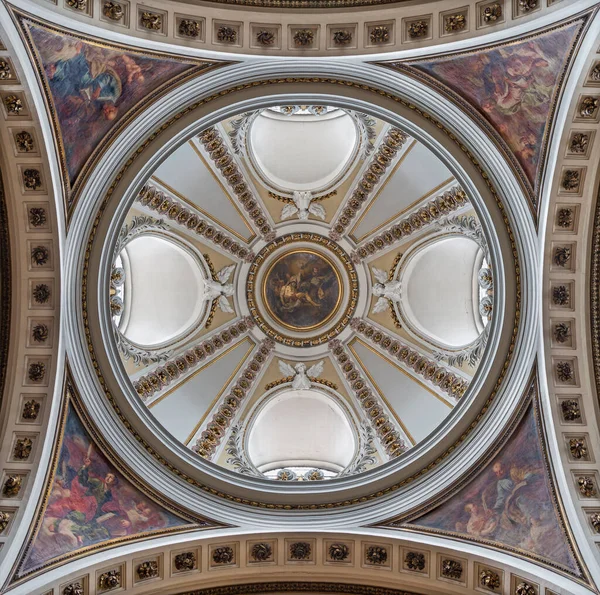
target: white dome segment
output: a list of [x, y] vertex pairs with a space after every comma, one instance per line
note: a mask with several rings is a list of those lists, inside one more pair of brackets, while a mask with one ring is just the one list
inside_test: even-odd
[[403, 291], [401, 303], [403, 317], [416, 332], [435, 344], [453, 349], [469, 345], [479, 337], [481, 325], [478, 308], [477, 262], [481, 259], [481, 251], [477, 243], [467, 237], [451, 236], [434, 241], [419, 249], [410, 257], [401, 275]]
[[268, 400], [256, 415], [248, 430], [247, 443], [248, 457], [259, 471], [263, 472], [282, 467], [314, 467], [331, 471], [339, 472], [349, 465], [355, 455], [358, 441], [348, 416], [337, 402], [329, 396], [319, 391], [311, 390], [291, 390], [280, 393]]
[[271, 110], [264, 110], [252, 121], [248, 137], [248, 152], [253, 164], [261, 178], [270, 185], [284, 192], [303, 191], [310, 191], [314, 192], [331, 187], [346, 173], [356, 155], [360, 139], [357, 127], [352, 117], [345, 111], [337, 109], [322, 115], [303, 114], [287, 116]]
[[204, 302], [198, 297], [203, 294], [204, 282], [204, 273], [193, 255], [175, 243], [152, 234], [145, 234], [132, 239], [123, 249], [128, 271], [125, 280], [126, 309], [127, 315], [122, 326], [119, 330], [130, 341], [139, 345], [152, 346], [163, 344], [180, 336], [193, 327], [200, 317], [205, 307]]

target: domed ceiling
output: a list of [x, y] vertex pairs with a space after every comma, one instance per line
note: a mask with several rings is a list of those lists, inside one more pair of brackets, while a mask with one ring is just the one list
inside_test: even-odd
[[114, 249], [110, 287], [107, 293], [119, 356], [135, 393], [158, 423], [198, 456], [235, 472], [276, 481], [326, 480], [359, 473], [393, 460], [423, 441], [466, 399], [489, 338], [494, 300], [493, 262], [474, 206], [447, 166], [424, 145], [402, 130], [367, 114], [325, 105], [280, 105], [243, 114], [224, 120], [184, 143], [157, 167], [130, 208]]

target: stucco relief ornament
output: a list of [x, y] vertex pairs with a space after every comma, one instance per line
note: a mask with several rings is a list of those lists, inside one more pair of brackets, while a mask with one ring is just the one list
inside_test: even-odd
[[379, 298], [372, 309], [372, 313], [376, 314], [385, 311], [391, 303], [398, 303], [401, 298], [401, 283], [397, 280], [389, 280], [387, 272], [372, 266], [371, 270], [376, 282], [374, 283], [371, 291], [373, 295]]
[[39, 304], [44, 304], [48, 302], [51, 296], [51, 292], [49, 287], [45, 284], [39, 284], [34, 287], [32, 292], [32, 296], [35, 302]]
[[13, 452], [13, 458], [19, 460], [27, 460], [30, 456], [32, 451], [33, 445], [33, 441], [29, 437], [25, 437], [17, 440], [14, 447]]
[[235, 290], [233, 283], [227, 283], [235, 269], [235, 265], [228, 265], [219, 271], [216, 275], [216, 279], [213, 280], [205, 279], [203, 293], [200, 297], [201, 300], [213, 302], [216, 299], [220, 310], [226, 313], [234, 313], [234, 310], [229, 302], [228, 298], [234, 294]]
[[200, 36], [201, 28], [200, 24], [198, 21], [190, 19], [182, 19], [179, 24], [178, 30], [179, 34], [188, 37], [193, 38], [197, 38]]
[[224, 26], [219, 27], [216, 34], [217, 40], [221, 43], [229, 43], [233, 44], [237, 42], [238, 33], [236, 29], [232, 27], [223, 25]]
[[315, 204], [311, 191], [294, 191], [292, 199], [293, 203], [286, 204], [283, 209], [280, 216], [282, 220], [288, 219], [297, 214], [298, 219], [303, 220], [307, 220], [310, 214], [323, 220], [325, 219], [326, 213], [325, 208], [321, 205]]
[[9, 114], [16, 115], [20, 114], [20, 112], [24, 110], [24, 105], [21, 99], [15, 95], [9, 95], [4, 98], [4, 103], [7, 110]]
[[142, 562], [137, 568], [136, 571], [137, 575], [140, 580], [146, 580], [160, 576], [159, 575], [159, 569], [158, 562], [154, 560]]
[[580, 105], [579, 113], [581, 118], [593, 118], [596, 114], [597, 111], [600, 106], [600, 99], [596, 97], [587, 96], [583, 98], [583, 99]]
[[121, 586], [121, 572], [118, 570], [110, 570], [100, 575], [98, 579], [98, 588], [104, 590], [112, 590], [117, 588]]
[[4, 60], [0, 60], [0, 80], [6, 80], [11, 78], [12, 76], [12, 71], [9, 64], [5, 61]]
[[581, 419], [581, 412], [578, 401], [574, 399], [569, 399], [562, 401], [561, 406], [563, 417], [566, 421], [576, 421]]
[[459, 580], [462, 578], [463, 570], [463, 564], [459, 561], [448, 559], [444, 559], [442, 562], [442, 566], [441, 573], [444, 578], [448, 578], [454, 580]]
[[347, 45], [351, 43], [353, 38], [352, 33], [347, 30], [338, 30], [333, 33], [332, 39], [335, 45]]
[[497, 573], [492, 571], [493, 570], [485, 569], [480, 571], [479, 576], [479, 582], [480, 586], [486, 588], [490, 590], [495, 590], [500, 588], [501, 584], [500, 577]]
[[276, 38], [274, 31], [264, 29], [266, 30], [260, 30], [256, 35], [256, 42], [260, 45], [265, 46], [269, 46], [274, 45]]
[[483, 20], [487, 23], [496, 21], [502, 17], [502, 4], [496, 3], [489, 6], [485, 7], [482, 13]]
[[515, 595], [536, 595], [536, 591], [534, 587], [528, 583], [524, 582], [520, 582], [516, 587], [515, 591]]
[[309, 29], [303, 29], [296, 31], [293, 37], [294, 42], [296, 46], [306, 47], [311, 45], [314, 41], [314, 32]]
[[294, 481], [298, 478], [297, 477], [296, 473], [289, 469], [281, 469], [277, 474], [277, 480], [284, 481]]
[[374, 445], [375, 437], [375, 432], [367, 422], [361, 422], [359, 429], [359, 452], [352, 464], [347, 467], [338, 477], [346, 476], [361, 473], [367, 469], [370, 465], [374, 465], [376, 461], [375, 455], [377, 454], [377, 450]]
[[267, 543], [258, 543], [253, 545], [250, 553], [253, 560], [258, 562], [262, 562], [269, 561], [273, 556], [273, 550], [271, 545]]
[[112, 20], [117, 21], [121, 20], [124, 15], [124, 9], [119, 3], [111, 1], [106, 1], [103, 6], [103, 12], [104, 16]]
[[0, 511], [0, 533], [2, 533], [7, 527], [10, 520], [10, 516], [8, 512], [2, 511]]
[[555, 325], [553, 333], [554, 335], [554, 339], [559, 343], [565, 343], [571, 335], [569, 326], [565, 323], [559, 323]]
[[366, 551], [365, 557], [367, 562], [371, 564], [377, 565], [381, 565], [386, 563], [388, 558], [387, 548], [379, 546], [369, 546]]
[[593, 498], [597, 496], [597, 492], [593, 478], [588, 476], [581, 476], [577, 478], [577, 483], [580, 492], [584, 497], [589, 498]]
[[574, 459], [583, 459], [587, 458], [588, 454], [588, 450], [584, 438], [571, 438], [569, 441], [569, 448], [571, 455]]
[[21, 152], [30, 152], [34, 150], [34, 141], [32, 136], [29, 132], [25, 131], [21, 131], [15, 135], [15, 140], [17, 148]]
[[290, 559], [295, 560], [306, 560], [310, 559], [311, 553], [311, 544], [307, 542], [297, 542], [290, 544], [289, 549], [290, 555]]
[[174, 561], [174, 566], [178, 572], [182, 572], [194, 570], [196, 566], [196, 555], [192, 552], [184, 552], [175, 556]]
[[329, 546], [329, 558], [334, 561], [338, 561], [338, 562], [346, 560], [350, 555], [350, 551], [348, 546], [344, 544], [340, 543], [334, 543]]
[[243, 443], [244, 434], [243, 430], [243, 426], [237, 425], [232, 427], [226, 446], [226, 452], [229, 456], [226, 461], [228, 465], [232, 465], [237, 472], [245, 475], [262, 476], [252, 465], [247, 458]]
[[317, 378], [323, 371], [324, 364], [323, 360], [307, 369], [305, 364], [301, 362], [296, 364], [293, 366], [279, 359], [279, 371], [287, 377], [292, 377], [292, 389], [297, 390], [307, 390], [311, 388], [312, 384], [312, 379]]
[[66, 3], [68, 6], [76, 10], [83, 11], [87, 10], [88, 3], [87, 0], [67, 0]]
[[85, 595], [83, 586], [78, 582], [77, 583], [73, 583], [65, 587], [62, 592], [62, 595]]
[[562, 246], [564, 247], [556, 247], [554, 255], [554, 263], [558, 266], [565, 267], [569, 261], [571, 257], [571, 248]]
[[141, 16], [140, 24], [145, 28], [152, 31], [160, 31], [162, 28], [162, 17], [160, 14], [154, 13], [148, 11], [143, 11]]
[[23, 419], [31, 420], [35, 420], [40, 412], [41, 406], [40, 402], [32, 399], [32, 400], [25, 402], [23, 407], [22, 416]]

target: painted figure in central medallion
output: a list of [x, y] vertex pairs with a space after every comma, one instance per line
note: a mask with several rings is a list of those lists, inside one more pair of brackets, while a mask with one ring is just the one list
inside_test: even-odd
[[298, 331], [313, 329], [326, 323], [336, 312], [340, 304], [342, 292], [339, 276], [331, 262], [320, 253], [304, 249], [286, 253], [272, 264], [265, 277], [264, 286], [264, 301], [272, 317], [286, 327]]

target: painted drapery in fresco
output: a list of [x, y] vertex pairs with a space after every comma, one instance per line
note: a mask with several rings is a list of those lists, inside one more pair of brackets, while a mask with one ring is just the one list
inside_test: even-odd
[[43, 73], [53, 106], [62, 141], [69, 178], [72, 184], [94, 150], [110, 130], [135, 106], [174, 79], [199, 66], [197, 62], [167, 58], [150, 54], [131, 52], [86, 41], [63, 32], [46, 27], [24, 19], [23, 24], [37, 53], [39, 66]]
[[584, 24], [582, 19], [525, 40], [461, 55], [457, 54], [428, 61], [412, 62], [410, 66], [436, 79], [473, 105], [491, 124], [511, 149], [533, 186], [536, 180], [546, 133], [550, 125], [562, 79], [579, 32]]
[[479, 541], [492, 542], [520, 550], [525, 554], [531, 553], [574, 574], [580, 574], [554, 501], [536, 422], [533, 405], [528, 411], [502, 450], [480, 473], [474, 480], [452, 497], [432, 511], [410, 522], [411, 526], [420, 527], [473, 539]]
[[131, 538], [146, 533], [189, 526], [189, 522], [178, 517], [149, 498], [123, 476], [91, 440], [72, 405], [67, 414], [62, 442], [55, 472], [48, 495], [48, 500], [36, 534], [19, 569], [20, 576], [34, 571], [57, 559], [81, 549], [111, 540]]

